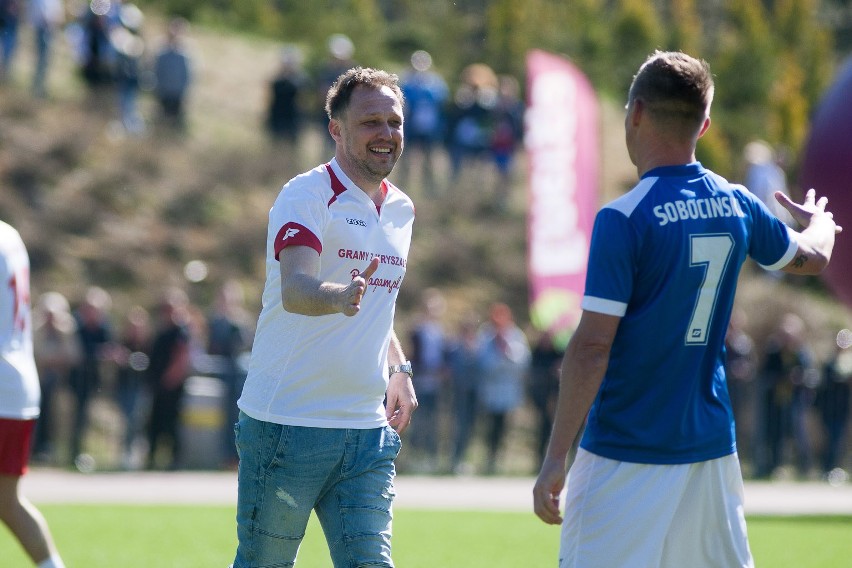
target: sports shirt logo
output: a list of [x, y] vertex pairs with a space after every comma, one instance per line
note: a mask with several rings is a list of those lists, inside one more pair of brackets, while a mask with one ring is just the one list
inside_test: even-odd
[[282, 241], [286, 240], [289, 238], [294, 236], [300, 232], [300, 230], [295, 228], [288, 228], [282, 238]]

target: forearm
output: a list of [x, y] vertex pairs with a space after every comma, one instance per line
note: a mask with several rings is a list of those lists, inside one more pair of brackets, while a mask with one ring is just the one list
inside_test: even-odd
[[388, 365], [397, 365], [405, 363], [407, 360], [395, 330], [392, 329], [390, 343], [388, 349], [387, 360]]
[[311, 316], [318, 316], [339, 313], [343, 311], [344, 304], [343, 300], [346, 286], [334, 283], [324, 282], [305, 274], [293, 274], [282, 280], [281, 286], [282, 294], [282, 305], [285, 310], [292, 313]]
[[810, 225], [797, 234], [798, 251], [793, 259], [783, 270], [789, 273], [805, 275], [819, 274], [829, 263], [835, 240], [835, 223], [831, 219], [824, 216], [819, 217], [815, 216]]
[[607, 367], [608, 359], [608, 352], [600, 349], [576, 346], [569, 346], [562, 368], [559, 393], [552, 432], [547, 451], [547, 458], [564, 461], [583, 427], [589, 410], [597, 394]]

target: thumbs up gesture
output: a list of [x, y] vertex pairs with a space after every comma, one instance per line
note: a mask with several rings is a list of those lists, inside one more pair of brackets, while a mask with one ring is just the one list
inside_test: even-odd
[[360, 304], [366, 289], [368, 281], [376, 271], [379, 265], [379, 258], [374, 258], [366, 268], [360, 273], [354, 277], [347, 287], [343, 290], [344, 304], [343, 314], [350, 317], [356, 315], [360, 310]]

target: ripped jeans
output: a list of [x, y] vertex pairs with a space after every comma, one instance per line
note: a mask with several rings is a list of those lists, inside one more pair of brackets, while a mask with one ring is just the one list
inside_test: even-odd
[[232, 568], [281, 568], [293, 566], [312, 510], [316, 511], [328, 544], [334, 568], [393, 567], [390, 541], [395, 469], [394, 460], [400, 451], [400, 437], [391, 427], [368, 429], [335, 429], [286, 426], [256, 420], [241, 412], [235, 431], [240, 461], [237, 518], [238, 547]]

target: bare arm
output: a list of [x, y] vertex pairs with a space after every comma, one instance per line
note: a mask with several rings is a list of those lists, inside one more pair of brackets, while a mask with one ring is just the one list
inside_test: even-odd
[[[389, 424], [400, 434], [407, 428], [411, 421], [412, 415], [418, 404], [411, 377], [407, 373], [399, 372], [390, 375], [386, 396], [386, 414]], [[397, 365], [405, 363], [406, 359], [399, 340], [394, 330], [392, 334], [387, 358], [389, 365]]]
[[781, 192], [776, 192], [775, 197], [791, 214], [796, 221], [804, 228], [796, 234], [798, 249], [794, 257], [782, 270], [791, 274], [811, 275], [820, 273], [828, 265], [834, 245], [835, 235], [842, 231], [842, 227], [838, 226], [834, 221], [832, 213], [825, 210], [827, 198], [823, 196], [816, 201], [814, 188], [807, 191], [804, 203], [796, 204]]
[[567, 457], [573, 443], [581, 431], [588, 412], [597, 394], [607, 368], [610, 350], [621, 318], [588, 311], [584, 311], [580, 323], [567, 348], [562, 365], [560, 387], [552, 432], [546, 455], [533, 491], [535, 513], [547, 524], [560, 524], [562, 520], [559, 509], [559, 497], [565, 482]]
[[316, 316], [339, 313], [352, 317], [360, 311], [360, 302], [366, 289], [367, 283], [378, 267], [379, 259], [373, 259], [366, 269], [347, 284], [324, 282], [318, 278], [320, 266], [319, 253], [307, 246], [292, 246], [282, 250], [279, 255], [281, 282], [282, 305], [286, 311], [303, 315]]

